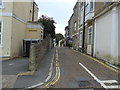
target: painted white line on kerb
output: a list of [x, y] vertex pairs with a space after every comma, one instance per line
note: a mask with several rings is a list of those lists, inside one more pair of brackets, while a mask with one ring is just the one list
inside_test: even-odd
[[46, 82], [48, 82], [48, 79], [49, 81], [52, 75], [53, 67], [53, 63], [55, 51], [54, 52], [54, 53], [52, 57], [52, 61], [51, 62], [49, 71], [48, 76], [45, 80], [45, 81], [42, 82], [38, 84], [28, 87], [26, 88], [34, 88], [42, 85]]
[[33, 86], [27, 88], [34, 88], [44, 84], [44, 82], [42, 82]]
[[104, 80], [100, 82], [107, 83], [119, 83], [115, 80]]
[[112, 81], [117, 83], [117, 81], [115, 80], [109, 80], [106, 82], [107, 80], [105, 81], [102, 81], [97, 78], [91, 71], [86, 68], [83, 64], [79, 63], [91, 76], [99, 83], [100, 83], [100, 85], [104, 88], [118, 88], [120, 86], [117, 85], [107, 86], [103, 83], [107, 83], [110, 82], [109, 81]]

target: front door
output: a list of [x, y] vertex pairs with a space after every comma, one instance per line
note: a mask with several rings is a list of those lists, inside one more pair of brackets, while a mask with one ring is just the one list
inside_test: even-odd
[[92, 26], [88, 28], [88, 32], [87, 45], [87, 54], [92, 55]]

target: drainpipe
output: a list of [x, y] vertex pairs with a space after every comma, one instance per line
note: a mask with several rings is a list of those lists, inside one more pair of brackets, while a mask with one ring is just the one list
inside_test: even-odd
[[85, 51], [84, 48], [85, 36], [85, 2], [83, 2], [83, 8], [84, 6], [83, 13], [83, 35], [82, 39], [83, 37], [82, 42], [82, 53], [86, 52]]
[[32, 17], [32, 21], [34, 21], [34, 14], [35, 2], [33, 2], [33, 8]]

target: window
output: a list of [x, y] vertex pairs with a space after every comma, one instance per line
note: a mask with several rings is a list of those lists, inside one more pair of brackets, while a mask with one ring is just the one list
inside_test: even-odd
[[0, 21], [0, 47], [2, 44], [2, 21]]
[[3, 8], [3, 0], [0, 0], [0, 8]]
[[93, 2], [90, 2], [90, 11], [93, 11]]
[[91, 45], [92, 43], [92, 30], [91, 26], [88, 30], [88, 45]]
[[80, 23], [81, 25], [83, 22], [83, 9], [82, 7], [81, 12]]
[[89, 5], [88, 1], [85, 7], [85, 13], [86, 15], [89, 11], [89, 7], [90, 3]]
[[88, 13], [93, 11], [93, 6], [94, 8], [93, 4], [94, 5], [93, 3], [95, 3], [91, 1], [90, 3], [89, 1], [85, 9], [85, 13], [88, 14]]
[[[109, 5], [116, 1], [115, 0], [104, 0], [104, 5], [105, 7], [108, 7]], [[116, 0], [117, 1], [117, 0]]]
[[77, 23], [75, 21], [74, 26], [74, 31], [76, 31]]
[[80, 33], [80, 40], [79, 38], [80, 42], [79, 44], [81, 48], [82, 46], [82, 42], [83, 34], [81, 30]]
[[2, 4], [2, 0], [0, 0], [0, 7]]

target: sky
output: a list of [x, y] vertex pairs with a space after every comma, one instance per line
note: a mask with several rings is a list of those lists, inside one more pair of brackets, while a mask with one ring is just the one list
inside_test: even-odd
[[55, 29], [56, 33], [60, 33], [64, 35], [65, 31], [64, 33], [65, 26], [69, 25], [68, 24], [68, 21], [70, 18], [73, 12], [73, 8], [75, 4], [77, 1], [78, 0], [35, 0], [38, 5], [39, 9], [39, 17], [42, 15], [47, 15], [49, 17], [53, 17], [53, 18], [56, 22], [55, 27], [56, 25], [56, 31]]

